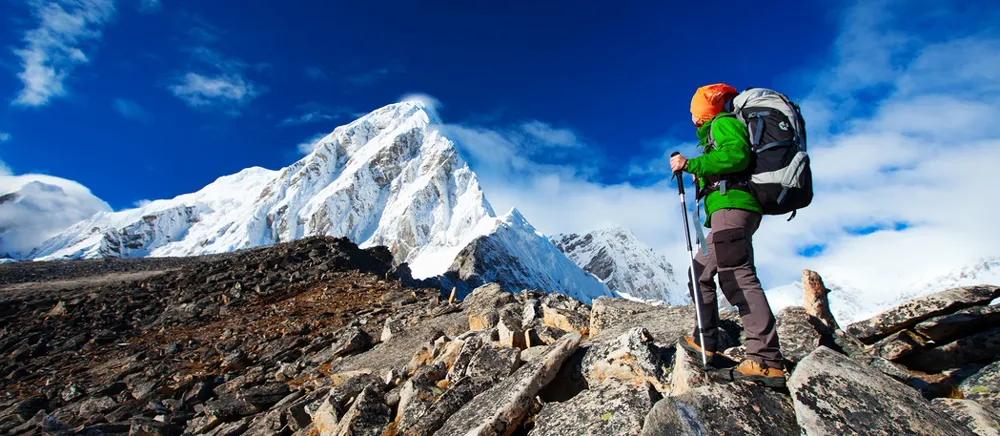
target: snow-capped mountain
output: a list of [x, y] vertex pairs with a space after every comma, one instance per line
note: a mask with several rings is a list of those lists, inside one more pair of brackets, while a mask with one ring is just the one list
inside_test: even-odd
[[195, 193], [152, 202], [140, 208], [112, 213], [100, 213], [67, 229], [44, 243], [32, 253], [35, 259], [156, 256], [182, 256], [217, 253], [287, 241], [315, 235], [346, 236], [363, 247], [385, 245], [392, 251], [397, 262], [408, 262], [415, 278], [437, 277], [454, 268], [465, 274], [495, 279], [510, 289], [533, 288], [567, 293], [585, 301], [611, 292], [592, 275], [584, 273], [534, 230], [516, 210], [498, 219], [473, 174], [453, 142], [439, 133], [437, 117], [419, 101], [390, 104], [337, 129], [316, 143], [312, 153], [279, 172], [254, 167], [219, 179]]
[[102, 211], [111, 211], [110, 206], [96, 197], [80, 184], [63, 179], [42, 175], [25, 175], [21, 176], [0, 176], [0, 257], [19, 259], [47, 238], [77, 222]]
[[683, 305], [691, 302], [685, 287], [678, 283], [672, 265], [646, 245], [642, 243], [629, 231], [619, 228], [610, 228], [595, 231], [582, 235], [575, 234], [559, 235], [552, 239], [553, 243], [577, 265], [601, 279], [611, 290], [624, 296], [647, 301], [661, 301], [673, 305]]

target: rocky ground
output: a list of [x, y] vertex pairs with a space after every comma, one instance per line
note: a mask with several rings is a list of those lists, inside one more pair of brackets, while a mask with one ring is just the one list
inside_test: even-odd
[[[871, 319], [841, 329], [825, 307], [821, 280], [802, 305], [781, 311], [778, 326], [788, 367], [788, 389], [776, 389], [731, 380], [726, 369], [707, 370], [675, 344], [695, 326], [693, 308], [653, 306], [602, 296], [590, 307], [563, 295], [526, 291], [514, 295], [488, 283], [460, 301], [409, 278], [406, 268], [392, 269], [390, 253], [382, 248], [361, 250], [345, 239], [311, 238], [288, 244], [202, 258], [67, 262], [0, 265], [0, 434], [436, 435], [889, 434], [1000, 434], [1000, 311], [990, 303], [1000, 295], [1000, 288], [985, 286], [954, 289], [910, 302]], [[724, 354], [735, 360], [742, 355], [739, 316], [723, 311]]]

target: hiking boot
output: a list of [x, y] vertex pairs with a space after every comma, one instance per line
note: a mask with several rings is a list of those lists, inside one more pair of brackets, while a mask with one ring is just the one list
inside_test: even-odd
[[[689, 336], [683, 336], [680, 342], [681, 345], [684, 349], [696, 354], [701, 355], [702, 349], [697, 343], [693, 337]], [[716, 353], [706, 350], [706, 356], [710, 361], [714, 358]]]
[[777, 388], [784, 388], [786, 383], [784, 370], [778, 368], [773, 368], [765, 367], [752, 360], [746, 359], [737, 366], [732, 369], [732, 377], [734, 381], [743, 380], [763, 383], [766, 386]]

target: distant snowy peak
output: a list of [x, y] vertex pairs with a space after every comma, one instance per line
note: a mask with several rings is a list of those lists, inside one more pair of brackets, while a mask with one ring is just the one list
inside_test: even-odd
[[3, 180], [0, 187], [7, 192], [0, 192], [0, 257], [19, 258], [28, 254], [30, 250], [49, 237], [71, 225], [96, 213], [111, 210], [108, 205], [74, 182], [43, 175], [27, 175], [25, 176], [0, 176]]
[[568, 293], [585, 301], [611, 292], [592, 275], [581, 270], [531, 227], [517, 211], [497, 219], [477, 180], [453, 142], [439, 132], [440, 122], [429, 108], [417, 100], [388, 105], [336, 129], [315, 143], [311, 153], [278, 172], [254, 167], [233, 175], [222, 177], [197, 192], [150, 203], [140, 208], [112, 213], [100, 213], [52, 237], [33, 252], [34, 259], [200, 255], [223, 252], [290, 241], [313, 235], [345, 236], [363, 247], [382, 245], [389, 247], [397, 262], [408, 262], [415, 278], [439, 277], [456, 267], [466, 275], [501, 282], [508, 290], [527, 288]]
[[680, 305], [689, 303], [688, 291], [678, 283], [672, 266], [666, 260], [640, 241], [630, 231], [620, 228], [610, 228], [593, 231], [582, 235], [576, 234], [558, 235], [552, 239], [553, 243], [577, 265], [601, 279], [612, 291], [638, 299], [650, 301], [662, 301], [668, 304]]

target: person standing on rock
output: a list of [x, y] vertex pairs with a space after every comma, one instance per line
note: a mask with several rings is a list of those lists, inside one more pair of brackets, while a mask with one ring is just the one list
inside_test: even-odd
[[[699, 88], [692, 99], [690, 110], [703, 153], [699, 157], [688, 159], [679, 154], [672, 157], [670, 163], [672, 172], [683, 171], [693, 174], [699, 196], [704, 195], [706, 218], [705, 225], [712, 230], [707, 238], [707, 255], [699, 250], [694, 262], [700, 297], [705, 352], [711, 358], [717, 353], [719, 316], [715, 278], [718, 274], [720, 287], [727, 300], [738, 308], [744, 327], [746, 359], [731, 371], [734, 379], [757, 381], [773, 387], [784, 387], [785, 379], [775, 319], [756, 273], [752, 243], [752, 237], [761, 223], [762, 211], [759, 203], [740, 180], [747, 180], [754, 158], [746, 128], [740, 120], [728, 115], [726, 108], [738, 92], [727, 84], [713, 84]], [[699, 332], [696, 326], [693, 335], [682, 338], [681, 345], [687, 349], [700, 354]], [[689, 275], [689, 291], [693, 297], [694, 288]]]

